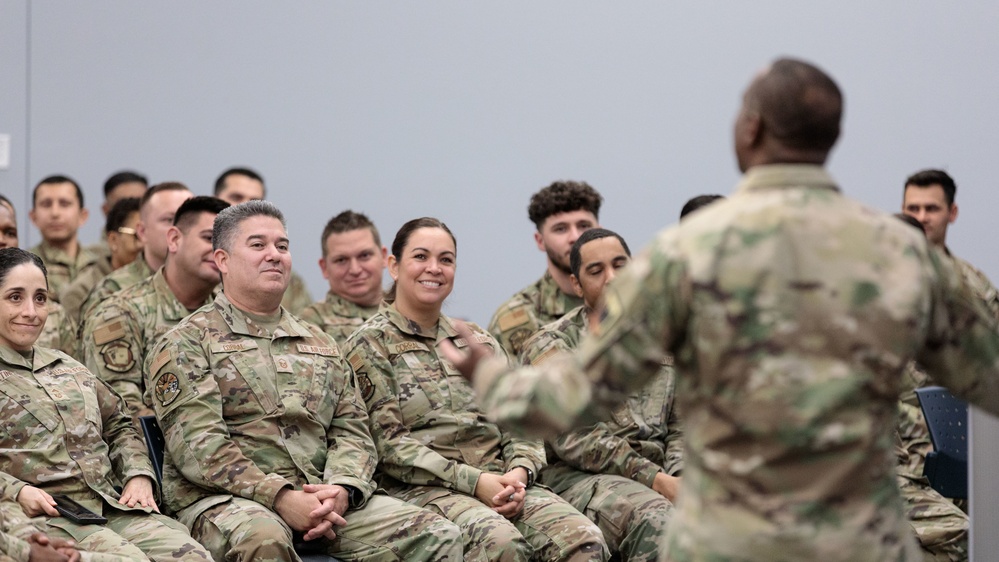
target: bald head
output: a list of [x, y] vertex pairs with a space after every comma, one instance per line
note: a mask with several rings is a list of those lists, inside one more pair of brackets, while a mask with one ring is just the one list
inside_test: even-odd
[[[843, 104], [842, 94], [834, 81], [820, 69], [806, 62], [792, 59], [778, 59], [760, 74], [747, 89], [739, 119], [743, 127], [737, 122], [737, 149], [747, 150], [754, 164], [784, 162], [823, 163], [839, 136]], [[740, 165], [744, 160], [740, 154]], [[762, 151], [754, 154], [753, 150]]]

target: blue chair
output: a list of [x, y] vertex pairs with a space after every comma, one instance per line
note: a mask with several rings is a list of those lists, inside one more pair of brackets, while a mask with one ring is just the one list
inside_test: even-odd
[[[145, 435], [145, 441], [158, 483], [162, 484], [162, 478], [165, 444], [165, 439], [155, 416], [149, 415], [139, 417], [140, 424]], [[303, 554], [302, 551], [308, 549], [307, 545], [301, 545], [296, 544], [295, 548], [303, 562], [339, 562], [339, 560], [324, 554]]]
[[930, 482], [931, 487], [946, 497], [962, 499], [968, 497], [968, 408], [967, 403], [953, 396], [947, 389], [937, 386], [916, 389], [916, 393], [930, 432], [931, 440], [935, 450], [928, 454], [924, 466], [924, 474]]

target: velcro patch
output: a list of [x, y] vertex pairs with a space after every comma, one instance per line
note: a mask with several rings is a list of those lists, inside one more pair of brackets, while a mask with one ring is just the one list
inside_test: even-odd
[[[491, 337], [487, 335], [483, 334], [473, 334], [473, 340], [477, 343], [483, 344], [487, 344], [491, 342]], [[468, 344], [465, 338], [457, 338], [452, 340], [455, 346], [459, 348], [465, 348]]]
[[126, 372], [132, 369], [135, 365], [135, 356], [130, 345], [124, 341], [116, 340], [106, 345], [100, 350], [100, 354], [105, 367], [112, 371], [120, 373]]
[[168, 349], [164, 349], [154, 358], [150, 366], [150, 374], [155, 374], [161, 368], [169, 362], [171, 357], [170, 351]]
[[339, 351], [337, 347], [308, 345], [304, 344], [297, 344], [297, 349], [299, 353], [314, 354], [333, 357], [339, 356]]
[[0, 370], [0, 381], [6, 380], [8, 378], [14, 374], [15, 373], [5, 370]]
[[422, 343], [411, 341], [406, 341], [395, 344], [390, 344], [387, 346], [389, 354], [399, 354], [414, 351], [429, 351], [428, 347]]
[[360, 354], [355, 353], [349, 357], [349, 362], [352, 368], [356, 373], [360, 368], [363, 364], [363, 360]]
[[125, 330], [123, 324], [120, 320], [117, 320], [103, 325], [94, 331], [93, 335], [94, 341], [96, 345], [102, 345], [121, 338], [125, 336]]
[[244, 351], [258, 348], [257, 343], [251, 340], [239, 340], [241, 341], [229, 342], [215, 342], [211, 343], [210, 348], [211, 352], [216, 353], [226, 353]]
[[556, 347], [552, 347], [531, 361], [531, 364], [535, 366], [540, 365], [552, 358], [554, 356], [560, 353], [560, 350]]
[[519, 308], [512, 311], [505, 313], [498, 318], [498, 325], [500, 330], [505, 332], [510, 329], [526, 323], [530, 321], [530, 317], [526, 310]]

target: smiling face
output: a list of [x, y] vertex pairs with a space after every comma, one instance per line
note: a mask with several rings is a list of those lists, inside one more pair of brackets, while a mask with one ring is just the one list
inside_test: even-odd
[[287, 234], [280, 220], [274, 217], [256, 214], [240, 222], [232, 239], [230, 251], [220, 248], [214, 251], [215, 262], [222, 275], [224, 293], [243, 310], [268, 313], [277, 310], [290, 281], [291, 259]]
[[426, 227], [414, 230], [410, 236], [398, 259], [393, 255], [388, 257], [390, 274], [396, 282], [396, 307], [405, 315], [410, 317], [417, 316], [410, 311], [420, 311], [439, 315], [443, 302], [452, 291], [456, 267], [456, 251], [455, 244], [450, 234], [441, 228]]
[[331, 292], [356, 304], [363, 306], [373, 306], [378, 304], [382, 297], [382, 275], [385, 267], [387, 250], [376, 243], [372, 231], [367, 227], [339, 233], [330, 233], [325, 242], [326, 255], [318, 261], [324, 277], [328, 280]]
[[47, 308], [48, 294], [45, 276], [39, 267], [30, 262], [17, 265], [9, 270], [0, 286], [0, 345], [19, 351], [28, 351], [40, 335], [48, 314]]

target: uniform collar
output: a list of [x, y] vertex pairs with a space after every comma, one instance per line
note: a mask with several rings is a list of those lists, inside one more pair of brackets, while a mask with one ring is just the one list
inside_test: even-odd
[[822, 166], [810, 164], [772, 164], [768, 165], [755, 166], [746, 172], [738, 184], [736, 190], [737, 192], [765, 190], [779, 188], [815, 188], [839, 191], [835, 181]]
[[20, 367], [35, 371], [55, 362], [61, 358], [56, 351], [38, 346], [33, 346], [33, 353], [32, 362], [15, 350], [0, 345], [0, 361], [8, 365]]
[[423, 332], [418, 324], [412, 321], [403, 315], [391, 304], [383, 301], [379, 308], [379, 313], [385, 315], [389, 322], [402, 332], [409, 335], [422, 338], [433, 338], [437, 344], [444, 339], [459, 337], [450, 318], [442, 314], [439, 317], [435, 334], [431, 335]]
[[[179, 321], [186, 317], [191, 313], [177, 298], [169, 286], [165, 278], [164, 270], [165, 266], [163, 266], [152, 275], [151, 280], [152, 287], [157, 296], [157, 300], [162, 306], [165, 320], [174, 320]], [[212, 301], [210, 296], [200, 305], [202, 306]]]
[[545, 273], [538, 283], [539, 291], [539, 296], [538, 307], [540, 311], [553, 316], [562, 316], [569, 310], [579, 305], [582, 301], [577, 297], [563, 292], [551, 274], [551, 272], [546, 269]]
[[[270, 338], [270, 334], [255, 323], [242, 311], [233, 305], [225, 296], [224, 292], [220, 292], [212, 304], [232, 333], [246, 336]], [[311, 333], [306, 326], [281, 307], [281, 317], [277, 326], [272, 337], [310, 337]]]
[[325, 302], [329, 305], [332, 312], [339, 316], [346, 317], [369, 318], [380, 310], [380, 305], [368, 307], [363, 307], [336, 294], [331, 291], [327, 293]]

